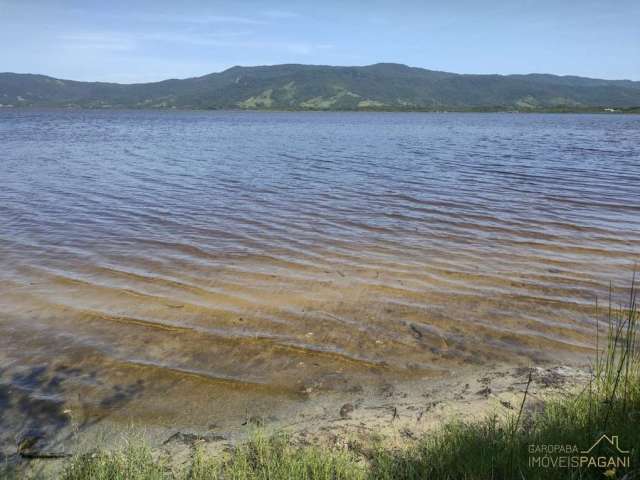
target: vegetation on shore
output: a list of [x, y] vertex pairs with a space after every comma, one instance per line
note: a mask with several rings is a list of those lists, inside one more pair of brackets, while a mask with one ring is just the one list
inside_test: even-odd
[[541, 74], [513, 75], [465, 75], [425, 69], [390, 63], [380, 63], [375, 65], [347, 67], [290, 64], [252, 67], [234, 67], [199, 77], [140, 84], [124, 84], [63, 80], [41, 75], [0, 73], [0, 106], [13, 107], [112, 108], [289, 110], [344, 111], [471, 111], [568, 112], [619, 112], [640, 108], [640, 82], [627, 80], [608, 80]]
[[100, 451], [75, 457], [65, 467], [61, 475], [64, 480], [157, 480], [173, 479], [196, 480], [231, 479], [279, 480], [460, 479], [626, 479], [640, 478], [640, 351], [638, 329], [637, 289], [634, 281], [627, 306], [615, 309], [609, 304], [606, 335], [601, 325], [597, 330], [597, 351], [590, 383], [581, 391], [547, 400], [536, 409], [531, 409], [532, 394], [529, 390], [531, 375], [524, 389], [521, 407], [508, 416], [492, 415], [480, 420], [451, 421], [408, 447], [393, 449], [386, 447], [383, 439], [372, 438], [369, 443], [355, 442], [340, 450], [317, 446], [298, 446], [283, 435], [266, 436], [259, 433], [249, 442], [220, 457], [211, 457], [196, 448], [188, 465], [177, 467], [158, 457], [142, 441], [129, 441], [118, 451]]

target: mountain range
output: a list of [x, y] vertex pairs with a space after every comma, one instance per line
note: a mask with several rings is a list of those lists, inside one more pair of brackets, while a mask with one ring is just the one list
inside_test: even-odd
[[399, 64], [381, 63], [367, 66], [349, 67], [290, 64], [248, 67], [235, 66], [219, 73], [184, 79], [173, 79], [151, 83], [125, 84], [63, 80], [42, 75], [7, 73], [0, 73], [0, 105], [17, 107], [26, 106], [97, 108], [253, 109], [278, 110], [319, 110], [512, 111], [587, 111], [608, 110], [637, 111], [640, 107], [640, 81], [595, 79], [575, 76], [561, 76], [546, 74], [502, 75], [458, 74], [411, 67]]

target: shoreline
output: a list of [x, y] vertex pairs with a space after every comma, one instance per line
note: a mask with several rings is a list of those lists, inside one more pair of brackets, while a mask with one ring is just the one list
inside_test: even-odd
[[[586, 362], [564, 363], [546, 362], [536, 366], [493, 365], [488, 368], [474, 366], [452, 371], [444, 377], [382, 385], [350, 392], [315, 393], [297, 410], [284, 417], [282, 412], [247, 416], [241, 424], [224, 427], [213, 424], [196, 428], [160, 427], [138, 422], [112, 422], [106, 419], [94, 428], [76, 431], [64, 442], [43, 443], [34, 458], [23, 458], [16, 449], [14, 454], [5, 455], [4, 462], [15, 466], [20, 473], [28, 478], [36, 474], [58, 475], [68, 462], [68, 458], [96, 451], [114, 451], [130, 438], [141, 439], [150, 446], [153, 456], [167, 461], [174, 468], [182, 468], [190, 462], [196, 450], [216, 458], [248, 442], [257, 430], [269, 435], [285, 433], [293, 446], [317, 446], [341, 450], [348, 449], [351, 444], [369, 443], [373, 440], [382, 440], [387, 448], [407, 448], [420, 438], [453, 420], [470, 420], [494, 414], [501, 416], [512, 414], [519, 408], [529, 372], [533, 372], [528, 409], [538, 408], [547, 398], [561, 396], [574, 391], [585, 385], [590, 377], [590, 370]], [[36, 458], [40, 455], [60, 455], [60, 458]]]
[[29, 105], [20, 106], [12, 105], [0, 105], [0, 110], [44, 110], [67, 111], [142, 111], [165, 112], [197, 112], [260, 113], [390, 113], [408, 113], [412, 114], [419, 113], [442, 114], [536, 114], [603, 115], [640, 115], [640, 108], [622, 109], [614, 111], [606, 111], [604, 107], [595, 109], [575, 110], [555, 110], [551, 109], [531, 110], [489, 109], [444, 109], [440, 110], [422, 109], [368, 109], [364, 108], [358, 109], [278, 109], [222, 108], [171, 107], [144, 107], [122, 106], [101, 106], [97, 107], [85, 106]]

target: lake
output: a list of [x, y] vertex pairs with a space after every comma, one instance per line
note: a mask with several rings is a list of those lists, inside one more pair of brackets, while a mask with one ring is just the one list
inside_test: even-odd
[[596, 115], [383, 113], [300, 113], [37, 110], [0, 110], [0, 371], [3, 407], [23, 414], [0, 419], [0, 431], [23, 430], [26, 414], [41, 423], [66, 424], [68, 408], [88, 423], [107, 416], [151, 424], [239, 421], [254, 408], [267, 413], [278, 406], [296, 404], [319, 392], [352, 392], [369, 385], [446, 375], [450, 370], [502, 363], [524, 365], [584, 358], [595, 345], [595, 302], [606, 303], [611, 282], [616, 300], [629, 283], [640, 252], [640, 115]]

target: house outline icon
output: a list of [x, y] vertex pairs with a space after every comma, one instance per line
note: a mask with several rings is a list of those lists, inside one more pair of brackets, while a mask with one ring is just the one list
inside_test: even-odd
[[594, 450], [604, 439], [608, 442], [620, 453], [624, 454], [629, 453], [629, 450], [625, 451], [620, 448], [618, 442], [619, 438], [616, 434], [610, 437], [604, 434], [587, 450], [580, 451], [582, 453], [587, 454]]

